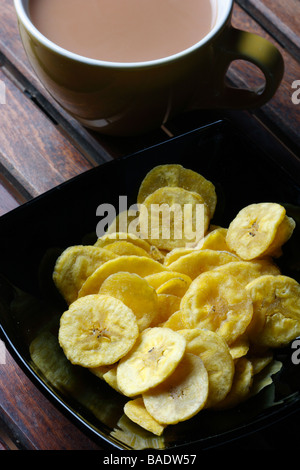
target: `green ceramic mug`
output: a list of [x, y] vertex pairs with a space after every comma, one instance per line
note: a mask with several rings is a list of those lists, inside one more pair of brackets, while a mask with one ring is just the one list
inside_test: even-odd
[[[198, 109], [247, 109], [260, 107], [273, 97], [282, 79], [284, 66], [281, 54], [273, 44], [261, 37], [232, 27], [231, 20], [234, 0], [217, 0], [217, 19], [213, 28], [202, 40], [182, 52], [161, 59], [135, 63], [118, 63], [101, 61], [83, 57], [63, 49], [47, 39], [33, 26], [28, 13], [28, 0], [14, 0], [22, 41], [30, 62], [36, 74], [45, 87], [59, 104], [74, 117], [85, 126], [105, 134], [122, 136], [143, 133], [159, 127], [172, 117], [192, 108], [197, 104]], [[255, 90], [231, 88], [225, 82], [225, 75], [231, 62], [240, 59], [247, 60], [259, 67], [264, 74], [265, 82], [263, 89]]]

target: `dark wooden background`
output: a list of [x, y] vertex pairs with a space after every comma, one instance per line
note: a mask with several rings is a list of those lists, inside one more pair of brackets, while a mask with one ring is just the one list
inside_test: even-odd
[[[104, 137], [85, 129], [58, 106], [36, 78], [28, 62], [19, 37], [16, 18], [12, 0], [0, 0], [0, 84], [5, 84], [6, 104], [0, 104], [0, 216], [5, 213], [66, 180], [104, 162], [141, 149], [197, 127], [207, 120], [206, 113], [198, 111], [176, 118], [155, 132], [136, 138], [120, 138]], [[285, 62], [285, 74], [280, 88], [271, 101], [260, 109], [250, 112], [232, 112], [229, 117], [247, 126], [249, 122], [259, 129], [266, 129], [291, 152], [300, 155], [300, 104], [294, 104], [292, 100], [294, 82], [300, 79], [300, 0], [237, 0], [234, 10], [233, 25], [244, 30], [255, 32], [273, 42], [282, 52]], [[25, 375], [10, 354], [6, 350], [6, 363], [0, 366], [0, 450], [95, 450], [100, 448], [70, 422], [48, 401]], [[294, 418], [274, 427], [268, 428], [265, 432], [231, 444], [227, 448], [261, 449], [296, 448], [299, 434], [296, 415]], [[229, 68], [228, 79], [234, 84], [251, 86], [259, 77], [257, 70], [243, 62], [238, 61]]]

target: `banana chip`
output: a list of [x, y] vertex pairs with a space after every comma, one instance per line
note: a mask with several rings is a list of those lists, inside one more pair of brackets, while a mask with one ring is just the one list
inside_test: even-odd
[[59, 336], [59, 342], [66, 356], [71, 363], [90, 368], [113, 364], [128, 353], [133, 346], [138, 336], [139, 332], [136, 318], [132, 311], [118, 299], [109, 296], [101, 295], [92, 295], [77, 300], [72, 303], [68, 310], [64, 312], [60, 319]]
[[106, 250], [110, 251], [118, 256], [126, 256], [131, 255], [142, 256], [151, 257], [151, 256], [145, 249], [138, 246], [130, 242], [124, 241], [117, 241], [106, 246]]
[[182, 359], [171, 376], [155, 388], [143, 394], [144, 405], [149, 413], [155, 420], [164, 425], [171, 424], [175, 424], [188, 419], [196, 415], [205, 405], [207, 399], [209, 387], [208, 375], [205, 367], [200, 357], [189, 353], [185, 353]]
[[251, 334], [251, 340], [255, 343], [267, 347], [282, 347], [287, 345], [300, 334], [300, 286], [297, 281], [289, 277], [281, 275], [277, 276], [265, 275], [254, 280], [246, 286], [246, 290], [248, 291], [253, 302], [255, 325], [255, 334]]
[[53, 280], [56, 286], [68, 304], [70, 304], [77, 299], [78, 293], [86, 279], [100, 266], [105, 262], [116, 258], [117, 256], [109, 251], [92, 246], [86, 245], [68, 247], [59, 257], [56, 262], [53, 274]]
[[136, 235], [132, 233], [124, 232], [110, 232], [105, 234], [101, 237], [95, 242], [94, 246], [103, 248], [107, 248], [109, 245], [114, 244], [119, 241], [121, 242], [125, 242], [131, 243], [136, 246], [143, 249], [149, 254], [151, 250], [151, 245], [145, 240], [140, 238]]
[[182, 312], [179, 310], [178, 310], [173, 313], [170, 316], [161, 326], [169, 328], [175, 331], [185, 329], [185, 325], [183, 321]]
[[160, 326], [166, 322], [175, 312], [179, 310], [180, 307], [181, 297], [171, 294], [167, 294], [161, 293], [157, 295], [158, 301], [158, 311], [151, 325], [152, 326]]
[[271, 350], [267, 350], [265, 353], [258, 356], [249, 354], [248, 359], [251, 363], [253, 368], [253, 375], [257, 375], [258, 374], [273, 361], [273, 357], [274, 357], [273, 353]]
[[172, 263], [167, 266], [171, 270], [179, 272], [188, 276], [193, 280], [203, 272], [210, 270], [222, 265], [229, 263], [238, 261], [239, 259], [235, 254], [223, 251], [219, 251], [207, 249], [203, 250], [195, 250], [192, 252], [181, 257]]
[[215, 210], [217, 201], [217, 197], [214, 185], [200, 174], [192, 170], [184, 168], [182, 165], [175, 164], [158, 165], [150, 171], [148, 173], [145, 177], [140, 186], [137, 199], [138, 204], [143, 203], [148, 196], [159, 188], [168, 186], [169, 187], [179, 187], [189, 191], [198, 193], [205, 201], [209, 208], [210, 217], [213, 217]]
[[253, 383], [253, 368], [252, 364], [250, 360], [242, 356], [235, 364], [235, 370], [233, 382], [232, 386], [230, 391], [223, 401], [220, 402], [215, 405], [214, 408], [219, 409], [230, 409], [236, 406], [244, 401], [249, 397], [252, 383]]
[[198, 194], [179, 187], [162, 187], [153, 192], [144, 200], [140, 210], [139, 216], [141, 233], [143, 237], [149, 240], [151, 244], [161, 249], [170, 250], [177, 247], [182, 247], [192, 243], [196, 243], [198, 239], [203, 237], [209, 226], [210, 219], [208, 207], [202, 197]]
[[132, 310], [136, 317], [139, 330], [139, 332], [150, 326], [151, 323], [157, 314], [159, 305], [156, 291], [145, 279], [134, 273], [124, 272], [118, 272], [107, 277], [102, 284], [99, 291], [100, 294], [109, 295], [120, 300]]
[[191, 279], [190, 281], [188, 281], [182, 277], [175, 277], [172, 279], [170, 279], [165, 282], [160, 286], [157, 289], [157, 293], [160, 294], [169, 294], [181, 297], [185, 294], [188, 288], [191, 283]]
[[145, 278], [150, 285], [156, 289], [157, 289], [165, 283], [170, 280], [175, 278], [179, 278], [183, 280], [188, 284], [190, 284], [192, 280], [189, 276], [184, 275], [184, 274], [168, 270], [164, 270], [160, 272], [159, 272], [146, 276], [145, 277]]
[[185, 350], [186, 341], [182, 336], [168, 328], [154, 327], [143, 331], [140, 335], [136, 343], [127, 356], [120, 360], [117, 369], [117, 380], [120, 390], [127, 396], [132, 397], [140, 394], [156, 386], [167, 378], [174, 370], [182, 358]]
[[275, 237], [268, 250], [267, 254], [272, 257], [277, 258], [282, 255], [282, 246], [289, 240], [292, 235], [295, 228], [296, 224], [293, 218], [285, 216], [282, 222], [279, 226], [276, 233]]
[[87, 278], [79, 292], [77, 297], [82, 297], [86, 295], [99, 293], [100, 288], [105, 279], [112, 274], [119, 272], [126, 272], [135, 273], [142, 277], [155, 273], [167, 270], [167, 268], [157, 261], [147, 257], [132, 255], [127, 256], [121, 256], [105, 263], [95, 270], [92, 275]]
[[100, 379], [104, 380], [104, 374], [110, 370], [110, 369], [114, 367], [114, 364], [109, 364], [111, 365], [106, 365], [97, 367], [89, 368], [90, 372]]
[[248, 327], [245, 333], [242, 335], [235, 341], [231, 344], [230, 345], [230, 353], [233, 359], [234, 360], [238, 359], [241, 357], [245, 356], [248, 352], [250, 347], [248, 335]]
[[235, 277], [230, 275], [219, 272], [215, 269], [203, 273], [194, 280], [181, 301], [180, 308], [182, 312], [183, 320], [188, 328], [206, 328], [221, 335], [224, 340], [230, 345], [240, 336], [244, 333], [252, 318], [253, 310], [251, 298]]
[[197, 249], [208, 249], [222, 251], [230, 251], [230, 250], [226, 242], [226, 238], [228, 229], [221, 227], [217, 227], [211, 231], [202, 239], [201, 239], [195, 247]]
[[272, 261], [268, 260], [257, 260], [253, 261], [238, 261], [222, 265], [215, 268], [214, 271], [221, 273], [227, 276], [232, 276], [244, 287], [253, 280], [261, 276], [268, 274], [276, 276], [276, 275], [280, 275], [280, 269]]
[[241, 258], [245, 260], [250, 260], [269, 255], [274, 255], [289, 238], [292, 234], [295, 226], [293, 219], [287, 217], [285, 208], [279, 204], [273, 203], [260, 203], [249, 205], [241, 210], [229, 226], [226, 238], [226, 242], [231, 250], [235, 252]]
[[178, 259], [182, 256], [192, 253], [196, 250], [195, 249], [194, 247], [187, 248], [189, 247], [181, 247], [177, 248], [174, 248], [171, 250], [165, 255], [164, 262], [165, 265], [168, 266], [172, 263]]
[[195, 328], [196, 329], [185, 329], [177, 331], [184, 336], [187, 342], [186, 352], [199, 356], [202, 360], [207, 371], [209, 383], [209, 391], [205, 407], [208, 408], [213, 406], [224, 399], [230, 390], [233, 382], [234, 372], [234, 363], [227, 344], [218, 334], [208, 330]]
[[117, 364], [114, 364], [110, 369], [103, 374], [103, 378], [107, 384], [119, 393], [122, 393], [119, 388], [118, 386], [117, 377]]
[[162, 436], [161, 435], [166, 427], [156, 421], [148, 412], [145, 407], [142, 396], [138, 398], [134, 399], [127, 402], [124, 407], [124, 412], [127, 417], [140, 426], [158, 436]]

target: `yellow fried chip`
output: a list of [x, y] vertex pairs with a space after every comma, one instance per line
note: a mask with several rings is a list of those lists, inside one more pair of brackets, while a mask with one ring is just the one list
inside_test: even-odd
[[68, 304], [70, 304], [77, 299], [78, 293], [86, 279], [100, 266], [105, 262], [116, 258], [116, 255], [104, 249], [97, 248], [89, 245], [79, 245], [77, 246], [72, 246], [63, 251], [56, 262], [53, 274], [53, 280], [56, 286]]
[[97, 367], [93, 367], [89, 368], [90, 372], [100, 379], [104, 380], [103, 375], [107, 372], [112, 368], [114, 367], [114, 364], [109, 364], [111, 365], [105, 365]]
[[184, 336], [187, 342], [186, 348], [186, 352], [194, 354], [201, 358], [208, 373], [209, 387], [209, 391], [205, 407], [208, 408], [223, 400], [230, 390], [232, 385], [234, 374], [234, 363], [228, 346], [221, 336], [214, 332], [204, 329], [194, 328], [196, 329], [185, 329], [177, 331]]
[[180, 308], [181, 297], [171, 294], [167, 294], [161, 293], [157, 294], [158, 304], [158, 308], [157, 313], [152, 322], [150, 326], [160, 326], [166, 322], [173, 314], [175, 312]]
[[166, 328], [155, 327], [149, 328], [140, 333], [136, 343], [127, 356], [120, 360], [117, 369], [117, 380], [120, 390], [126, 395], [130, 397], [140, 394], [164, 381], [174, 370], [182, 358], [185, 350], [186, 341], [182, 336], [170, 329]]
[[182, 256], [192, 253], [195, 251], [195, 248], [191, 247], [192, 248], [184, 247], [180, 247], [178, 248], [174, 248], [165, 255], [164, 262], [165, 265], [168, 266]]
[[267, 350], [264, 354], [258, 356], [256, 355], [248, 354], [247, 359], [251, 362], [253, 369], [253, 375], [257, 375], [258, 374], [267, 366], [273, 361], [273, 357], [274, 357], [273, 353], [271, 350]]
[[166, 282], [172, 279], [176, 278], [180, 278], [184, 280], [187, 284], [191, 284], [191, 278], [181, 273], [176, 272], [168, 270], [163, 270], [163, 271], [152, 274], [145, 276], [145, 278], [150, 285], [156, 289], [157, 289]]
[[104, 248], [119, 241], [123, 242], [125, 241], [145, 250], [145, 251], [149, 253], [151, 249], [151, 245], [145, 240], [139, 237], [135, 234], [126, 232], [111, 232], [103, 235], [102, 237], [98, 238], [94, 245], [94, 246]]
[[241, 285], [245, 287], [248, 283], [257, 278], [263, 275], [269, 274], [274, 275], [280, 275], [280, 269], [270, 260], [256, 260], [254, 261], [238, 261], [226, 264], [219, 266], [214, 269], [217, 272], [222, 273], [227, 276], [233, 276]]
[[157, 293], [160, 294], [169, 294], [181, 297], [184, 295], [188, 288], [191, 283], [191, 279], [190, 281], [188, 281], [182, 277], [175, 277], [171, 279], [170, 279], [165, 282], [160, 286], [157, 289]]
[[226, 242], [226, 238], [228, 229], [222, 227], [218, 227], [208, 233], [205, 237], [198, 242], [195, 248], [198, 249], [208, 249], [222, 251], [230, 251], [230, 250]]
[[231, 344], [230, 345], [230, 353], [234, 361], [235, 360], [248, 354], [250, 345], [249, 344], [248, 333], [247, 335], [248, 327], [246, 331], [244, 334], [237, 338], [238, 339]]
[[170, 316], [165, 322], [161, 324], [161, 326], [169, 328], [175, 331], [177, 331], [185, 328], [185, 324], [183, 323], [182, 312], [179, 310], [178, 310], [173, 313]]
[[158, 436], [161, 436], [165, 428], [165, 426], [157, 422], [148, 412], [145, 407], [142, 396], [138, 398], [134, 399], [127, 402], [124, 407], [124, 412], [127, 417], [140, 426], [150, 432]]
[[207, 399], [209, 387], [208, 374], [201, 358], [193, 354], [185, 353], [182, 359], [171, 376], [170, 376], [159, 385], [143, 394], [143, 398], [146, 409], [154, 419], [163, 424], [175, 424], [186, 420], [196, 415], [205, 405]]
[[132, 311], [118, 299], [109, 296], [101, 295], [91, 295], [74, 301], [61, 317], [59, 331], [59, 342], [67, 358], [74, 364], [89, 368], [97, 367], [114, 363], [127, 354], [134, 344], [139, 334], [136, 318]]
[[281, 275], [277, 276], [265, 275], [254, 280], [245, 287], [253, 301], [254, 318], [257, 318], [255, 330], [255, 334], [251, 334], [251, 340], [260, 345], [273, 348], [285, 346], [300, 334], [300, 286], [297, 281], [289, 277]]
[[127, 256], [121, 256], [105, 263], [95, 270], [91, 276], [89, 276], [82, 286], [78, 294], [79, 298], [86, 295], [98, 293], [101, 286], [105, 279], [110, 275], [119, 272], [126, 272], [135, 273], [142, 277], [158, 272], [162, 272], [168, 269], [157, 261], [147, 257], [132, 255]]
[[235, 262], [239, 259], [235, 254], [223, 251], [219, 251], [207, 249], [205, 250], [194, 250], [193, 252], [180, 257], [179, 259], [168, 265], [169, 269], [189, 276], [193, 280], [203, 272], [213, 269], [217, 267], [228, 263]]
[[151, 255], [147, 253], [147, 251], [140, 247], [130, 242], [124, 241], [117, 241], [106, 246], [106, 250], [110, 251], [119, 256], [126, 256], [131, 255], [142, 256], [151, 257]]
[[252, 302], [246, 291], [234, 276], [222, 273], [215, 269], [203, 273], [194, 280], [181, 301], [180, 308], [182, 312], [184, 323], [190, 328], [206, 328], [221, 335], [230, 346], [238, 337], [244, 333], [252, 318], [253, 311]]
[[226, 238], [226, 241], [230, 249], [235, 252], [244, 260], [250, 260], [264, 256], [271, 255], [279, 249], [288, 239], [291, 235], [295, 224], [291, 219], [286, 219], [286, 211], [284, 207], [279, 204], [273, 203], [259, 203], [249, 205], [241, 210], [229, 226]]
[[272, 257], [277, 258], [282, 255], [282, 246], [289, 240], [292, 235], [296, 225], [295, 221], [291, 217], [285, 216], [283, 220], [280, 225], [279, 225], [274, 239], [270, 246], [269, 246], [267, 254]]
[[145, 279], [134, 273], [124, 272], [118, 272], [107, 277], [102, 284], [98, 293], [118, 298], [120, 300], [132, 310], [136, 317], [139, 330], [139, 332], [150, 326], [151, 322], [157, 314], [158, 310], [158, 302], [156, 290], [151, 286], [148, 283]]
[[217, 197], [214, 185], [200, 174], [192, 170], [184, 168], [183, 166], [176, 164], [166, 164], [154, 167], [145, 177], [140, 186], [137, 199], [138, 204], [143, 203], [148, 196], [159, 188], [167, 186], [172, 187], [180, 187], [189, 191], [196, 192], [202, 196], [209, 208], [211, 218], [214, 214], [217, 201]]
[[176, 247], [182, 247], [192, 243], [196, 243], [199, 239], [203, 237], [209, 225], [210, 219], [208, 208], [204, 200], [199, 194], [177, 187], [162, 187], [149, 195], [144, 201], [141, 207], [139, 216], [141, 232], [142, 236], [148, 239], [152, 244], [160, 249], [170, 250]]
[[221, 409], [229, 409], [234, 407], [246, 400], [249, 397], [253, 380], [253, 367], [251, 361], [245, 357], [241, 357], [235, 364], [235, 370], [233, 382], [232, 386], [230, 391], [223, 401], [216, 404], [214, 408]]
[[122, 393], [118, 386], [117, 377], [117, 367], [118, 363], [117, 363], [103, 374], [103, 378], [107, 384], [119, 393], [123, 394]]

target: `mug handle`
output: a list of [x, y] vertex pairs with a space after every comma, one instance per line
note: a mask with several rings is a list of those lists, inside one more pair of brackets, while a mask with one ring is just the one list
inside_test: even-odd
[[[217, 106], [222, 108], [243, 109], [247, 109], [260, 107], [272, 98], [279, 86], [283, 77], [284, 71], [284, 63], [283, 58], [280, 52], [272, 43], [256, 34], [240, 30], [231, 26], [225, 36], [221, 34], [221, 39], [217, 46], [218, 54], [221, 58], [221, 62], [218, 67], [220, 67], [221, 73], [216, 74], [217, 80], [215, 90], [220, 90], [216, 98]], [[265, 79], [264, 87], [256, 90], [234, 88], [226, 84], [224, 79], [230, 63], [235, 60], [246, 60], [254, 64], [263, 72]]]

